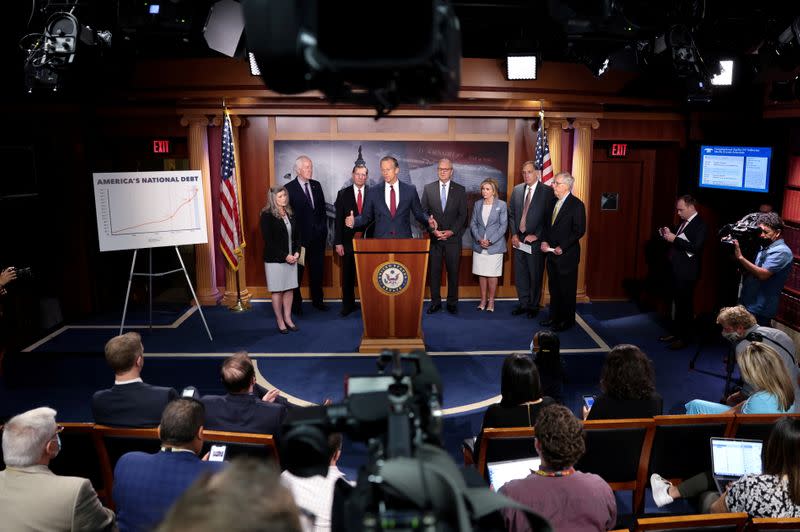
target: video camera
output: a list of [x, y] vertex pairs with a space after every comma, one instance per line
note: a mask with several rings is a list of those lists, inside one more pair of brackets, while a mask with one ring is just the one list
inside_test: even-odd
[[732, 240], [735, 239], [739, 242], [741, 250], [747, 255], [756, 250], [759, 244], [758, 241], [761, 233], [761, 229], [759, 225], [761, 213], [750, 213], [742, 218], [734, 224], [726, 224], [719, 230], [718, 235], [724, 245], [732, 246]]

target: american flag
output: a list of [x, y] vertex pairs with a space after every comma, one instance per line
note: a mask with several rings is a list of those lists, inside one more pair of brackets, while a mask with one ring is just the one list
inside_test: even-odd
[[550, 158], [550, 154], [547, 137], [547, 132], [541, 123], [537, 135], [534, 163], [535, 169], [543, 171], [541, 179], [544, 184], [552, 186], [553, 176], [553, 170]]
[[245, 244], [244, 237], [241, 231], [241, 224], [238, 203], [238, 197], [235, 174], [235, 157], [231, 122], [229, 114], [226, 110], [224, 114], [222, 138], [222, 153], [220, 199], [221, 220], [220, 225], [220, 248], [233, 270], [238, 270], [239, 264], [239, 257]]

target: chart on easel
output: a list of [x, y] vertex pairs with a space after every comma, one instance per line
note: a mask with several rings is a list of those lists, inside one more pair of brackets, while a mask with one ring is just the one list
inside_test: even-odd
[[199, 171], [97, 173], [93, 175], [99, 242], [101, 251], [148, 248], [203, 243], [207, 242], [206, 222], [202, 184]]

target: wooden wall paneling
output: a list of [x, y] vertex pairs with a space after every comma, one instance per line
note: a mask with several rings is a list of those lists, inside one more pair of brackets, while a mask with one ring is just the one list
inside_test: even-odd
[[673, 113], [655, 114], [641, 113], [636, 115], [625, 118], [604, 117], [601, 128], [596, 132], [595, 140], [628, 141], [644, 141], [681, 142], [685, 135], [684, 117]]
[[266, 202], [268, 188], [271, 184], [269, 171], [273, 155], [270, 142], [270, 149], [264, 151], [264, 142], [269, 138], [270, 118], [261, 116], [252, 116], [247, 119], [245, 126], [239, 130], [241, 161], [239, 166], [241, 174], [242, 186], [243, 222], [247, 245], [245, 249], [247, 284], [254, 297], [262, 298], [267, 296], [263, 257], [263, 241], [260, 229], [260, 212]]

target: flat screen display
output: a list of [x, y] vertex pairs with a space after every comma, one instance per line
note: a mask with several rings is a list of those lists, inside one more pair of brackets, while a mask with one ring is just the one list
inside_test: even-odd
[[769, 178], [772, 149], [768, 147], [722, 146], [710, 146], [702, 145], [700, 156], [700, 187], [753, 192], [769, 192]]

